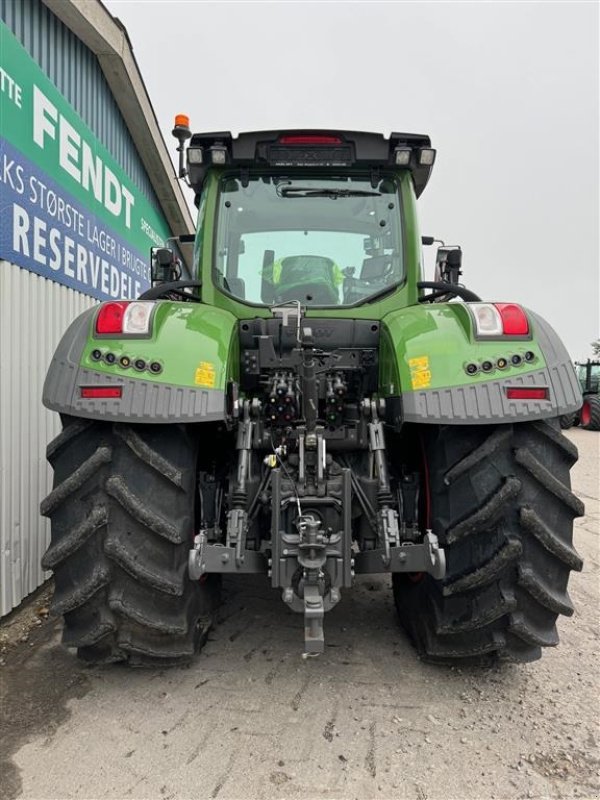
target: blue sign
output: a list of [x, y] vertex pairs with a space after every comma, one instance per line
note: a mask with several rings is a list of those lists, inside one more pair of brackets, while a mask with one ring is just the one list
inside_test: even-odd
[[21, 153], [0, 136], [0, 258], [17, 264], [38, 274], [101, 300], [120, 298], [133, 299], [150, 286], [149, 253], [142, 253], [135, 249]]

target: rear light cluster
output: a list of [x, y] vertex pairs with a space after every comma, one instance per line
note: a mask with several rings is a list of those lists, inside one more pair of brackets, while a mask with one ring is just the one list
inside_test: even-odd
[[469, 376], [473, 376], [481, 372], [486, 373], [490, 373], [496, 370], [504, 370], [511, 366], [518, 367], [531, 364], [537, 360], [537, 356], [534, 351], [529, 350], [522, 353], [514, 353], [509, 356], [502, 356], [487, 359], [481, 362], [468, 362], [464, 367], [465, 371]]
[[95, 327], [96, 336], [114, 336], [125, 335], [133, 337], [137, 336], [144, 337], [150, 334], [152, 313], [155, 307], [154, 302], [136, 301], [112, 301], [101, 305], [96, 316]]
[[469, 303], [467, 306], [474, 318], [476, 335], [478, 338], [511, 336], [516, 337], [529, 337], [530, 331], [527, 317], [522, 307], [513, 303]]

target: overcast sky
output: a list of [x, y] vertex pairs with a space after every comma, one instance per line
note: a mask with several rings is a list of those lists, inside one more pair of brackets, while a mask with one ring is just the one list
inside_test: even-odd
[[[599, 7], [597, 2], [410, 3], [406, 2], [178, 2], [174, 0], [103, 0], [110, 12], [125, 24], [169, 150], [174, 154], [175, 142], [170, 135], [174, 113], [188, 113], [194, 131], [312, 127], [369, 130], [389, 134], [392, 130], [430, 134], [438, 155], [432, 178], [420, 201], [422, 232], [463, 247], [464, 283], [487, 300], [518, 301], [544, 315], [558, 331], [575, 359], [591, 355], [590, 342], [599, 337], [599, 43]], [[427, 250], [428, 277], [432, 277], [433, 248]]]

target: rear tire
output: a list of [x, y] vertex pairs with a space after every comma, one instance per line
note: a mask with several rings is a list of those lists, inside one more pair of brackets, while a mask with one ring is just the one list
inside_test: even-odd
[[572, 546], [573, 518], [584, 513], [583, 503], [570, 491], [569, 469], [577, 459], [577, 448], [561, 434], [557, 420], [496, 426], [446, 426], [423, 432], [428, 464], [432, 529], [446, 549], [447, 576], [440, 582], [427, 575], [393, 575], [393, 592], [400, 620], [423, 657], [429, 661], [448, 662], [493, 654], [509, 660], [530, 661], [540, 657], [541, 648], [559, 643], [555, 623], [558, 614], [572, 615], [573, 607], [567, 591], [569, 572], [582, 569], [582, 561]]
[[47, 456], [54, 469], [54, 489], [41, 505], [41, 513], [51, 518], [51, 543], [42, 560], [43, 567], [54, 571], [55, 592], [51, 610], [64, 617], [63, 643], [77, 648], [79, 657], [94, 663], [123, 661], [133, 665], [166, 666], [188, 662], [205, 640], [218, 604], [219, 581], [193, 582], [188, 578], [187, 563], [195, 527], [197, 448], [184, 426], [111, 424], [65, 417], [63, 431], [48, 447]]
[[600, 397], [596, 395], [588, 395], [584, 397], [583, 406], [580, 413], [581, 422], [581, 426], [586, 430], [596, 431], [600, 430]]

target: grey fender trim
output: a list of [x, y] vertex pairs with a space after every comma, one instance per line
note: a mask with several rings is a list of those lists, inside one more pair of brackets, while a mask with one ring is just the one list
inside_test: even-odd
[[[521, 375], [495, 379], [487, 382], [437, 390], [426, 390], [402, 394], [404, 422], [458, 424], [485, 424], [556, 417], [579, 410], [582, 403], [581, 391], [568, 352], [551, 326], [534, 312], [527, 312], [535, 327], [535, 335], [546, 360], [547, 367]], [[532, 386], [549, 387], [549, 400], [508, 400], [505, 391], [506, 386]]]
[[[207, 422], [225, 420], [225, 391], [172, 385], [126, 376], [109, 375], [80, 367], [81, 356], [87, 339], [90, 321], [96, 309], [85, 312], [72, 323], [61, 340], [50, 365], [43, 388], [42, 402], [48, 408], [57, 412], [85, 418], [146, 423]], [[122, 397], [118, 399], [81, 399], [80, 386], [117, 385], [122, 386]]]

